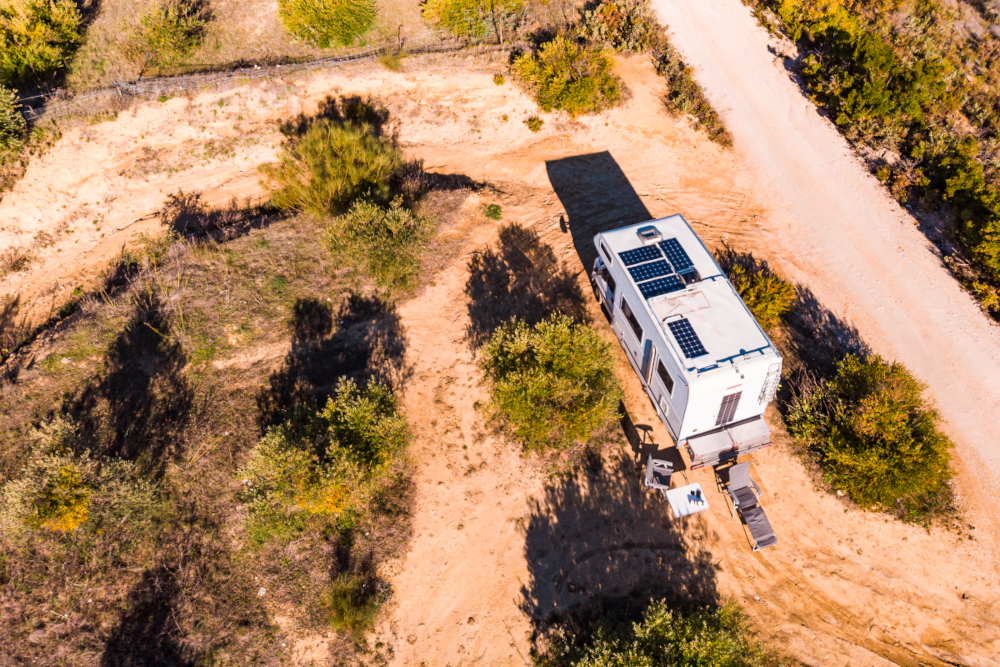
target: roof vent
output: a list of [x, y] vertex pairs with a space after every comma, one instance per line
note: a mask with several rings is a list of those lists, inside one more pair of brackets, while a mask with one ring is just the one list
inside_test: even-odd
[[638, 235], [644, 245], [651, 245], [661, 240], [662, 236], [658, 229], [654, 226], [645, 226], [637, 230]]

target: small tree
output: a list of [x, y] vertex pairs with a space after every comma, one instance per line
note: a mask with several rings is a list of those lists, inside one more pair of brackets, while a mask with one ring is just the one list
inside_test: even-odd
[[0, 84], [13, 86], [30, 81], [41, 81], [47, 79], [64, 66], [65, 61], [80, 43], [80, 31], [81, 15], [74, 0], [0, 0]]
[[366, 127], [349, 125], [330, 120], [321, 120], [308, 128], [300, 139], [287, 145], [277, 164], [265, 165], [261, 170], [271, 190], [271, 202], [280, 208], [304, 211], [319, 217], [346, 212], [355, 201], [361, 198], [383, 206], [391, 201], [390, 180], [402, 170], [403, 162], [401, 152], [387, 141], [371, 134]]
[[377, 12], [374, 0], [279, 0], [279, 18], [288, 31], [304, 42], [324, 48], [339, 45], [347, 46], [352, 44], [370, 30], [375, 20]]
[[497, 330], [483, 349], [481, 365], [491, 383], [491, 413], [500, 423], [529, 449], [559, 448], [587, 440], [616, 420], [618, 406], [623, 394], [615, 372], [612, 346], [588, 326], [577, 324], [564, 315], [555, 315], [533, 327], [516, 320]]
[[15, 92], [0, 85], [0, 155], [20, 149], [26, 130], [26, 123], [23, 115], [21, 114], [17, 96]]
[[613, 52], [603, 47], [579, 44], [568, 38], [560, 36], [543, 45], [537, 54], [523, 54], [517, 57], [512, 65], [512, 71], [535, 97], [539, 105], [546, 111], [557, 109], [568, 111], [573, 118], [580, 114], [595, 113], [619, 103], [623, 95], [623, 84], [616, 74]]
[[719, 263], [739, 294], [760, 324], [766, 329], [771, 330], [779, 325], [783, 316], [794, 308], [797, 300], [795, 289], [792, 285], [772, 271], [767, 264], [756, 259], [749, 253], [739, 253], [725, 245], [722, 252], [718, 254]]
[[923, 387], [902, 364], [887, 362], [877, 356], [865, 359], [851, 354], [839, 362], [835, 377], [802, 393], [793, 404], [788, 420], [795, 439], [816, 448], [827, 479], [864, 509], [897, 509], [909, 517], [918, 518], [940, 504], [938, 496], [948, 493], [950, 440], [937, 429], [937, 413], [925, 406], [921, 395]]
[[558, 633], [547, 652], [537, 662], [542, 667], [647, 667], [653, 665], [676, 667], [762, 667], [778, 664], [773, 652], [753, 637], [748, 620], [735, 601], [718, 608], [705, 608], [686, 615], [673, 610], [663, 601], [653, 601], [645, 611], [641, 622], [630, 624], [603, 624], [589, 641], [580, 642], [573, 636]]

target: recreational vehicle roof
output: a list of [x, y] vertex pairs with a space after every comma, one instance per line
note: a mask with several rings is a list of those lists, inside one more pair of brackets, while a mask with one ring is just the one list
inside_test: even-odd
[[707, 249], [681, 215], [674, 216], [601, 233], [596, 238], [603, 259], [620, 265], [653, 319], [659, 323], [664, 338], [672, 346], [675, 357], [688, 374], [698, 375], [734, 363], [745, 363], [755, 358], [777, 354], [772, 344]]

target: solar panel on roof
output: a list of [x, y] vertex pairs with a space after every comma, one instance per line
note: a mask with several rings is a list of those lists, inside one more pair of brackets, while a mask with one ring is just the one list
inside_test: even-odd
[[622, 260], [625, 266], [629, 266], [643, 262], [649, 261], [662, 258], [660, 251], [656, 246], [645, 246], [636, 249], [620, 252], [619, 256]]
[[671, 274], [667, 276], [644, 282], [638, 283], [638, 287], [643, 297], [649, 299], [664, 294], [683, 289], [684, 285], [683, 281], [676, 275]]
[[708, 354], [707, 352], [688, 320], [684, 319], [679, 319], [667, 323], [670, 330], [680, 346], [685, 356], [691, 359]]
[[658, 243], [660, 247], [676, 271], [680, 273], [693, 268], [693, 263], [685, 251], [675, 237]]
[[657, 277], [670, 275], [674, 272], [666, 260], [660, 260], [643, 264], [629, 268], [629, 272], [634, 280], [638, 282], [649, 280]]

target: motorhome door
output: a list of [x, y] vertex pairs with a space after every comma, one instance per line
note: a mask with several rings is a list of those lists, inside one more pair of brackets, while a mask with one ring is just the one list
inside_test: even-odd
[[621, 318], [620, 326], [624, 333], [619, 337], [631, 357], [633, 362], [642, 375], [645, 358], [643, 344], [644, 332], [624, 294], [619, 303], [619, 308], [615, 315], [615, 319]]

